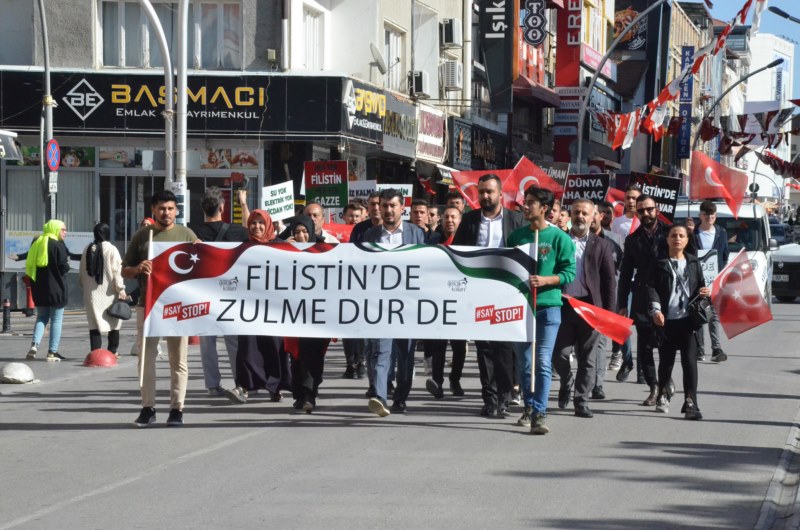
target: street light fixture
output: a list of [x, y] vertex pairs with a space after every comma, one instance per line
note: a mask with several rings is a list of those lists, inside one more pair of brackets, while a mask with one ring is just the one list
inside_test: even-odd
[[781, 17], [796, 23], [800, 24], [800, 19], [790, 15], [784, 11], [774, 6], [771, 6], [767, 8], [771, 12]]

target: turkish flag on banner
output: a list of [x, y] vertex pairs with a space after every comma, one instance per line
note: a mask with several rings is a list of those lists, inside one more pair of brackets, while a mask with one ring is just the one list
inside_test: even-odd
[[503, 184], [503, 192], [504, 202], [504, 206], [508, 208], [513, 208], [514, 203], [522, 205], [524, 201], [524, 194], [526, 189], [531, 186], [535, 186], [553, 191], [558, 201], [563, 194], [563, 188], [541, 168], [524, 156], [522, 156], [511, 173], [506, 179]]
[[354, 225], [343, 224], [333, 223], [323, 223], [323, 229], [335, 237], [340, 242], [349, 242], [350, 238]]
[[615, 188], [609, 187], [605, 199], [606, 202], [612, 204], [615, 218], [624, 215], [625, 199], [625, 192], [621, 190]]
[[753, 271], [751, 263], [746, 252], [742, 249], [730, 263], [721, 271], [712, 284], [711, 300], [727, 337], [731, 339], [746, 331], [769, 321], [773, 318], [767, 302], [762, 295]]
[[748, 179], [746, 174], [729, 168], [717, 162], [701, 152], [693, 150], [690, 174], [690, 184], [689, 199], [706, 199], [722, 197], [733, 213], [734, 218], [738, 218], [738, 211], [746, 191]]
[[583, 302], [568, 295], [562, 295], [569, 303], [576, 312], [590, 327], [619, 344], [623, 344], [632, 333], [633, 320], [602, 308]]

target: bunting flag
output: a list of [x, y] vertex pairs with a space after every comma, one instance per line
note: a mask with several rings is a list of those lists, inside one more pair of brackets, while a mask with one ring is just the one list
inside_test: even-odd
[[625, 192], [621, 190], [611, 187], [609, 187], [605, 199], [605, 201], [611, 204], [613, 208], [615, 218], [624, 215], [625, 199]]
[[616, 133], [612, 145], [612, 149], [615, 150], [619, 149], [623, 144], [627, 137], [628, 127], [631, 118], [630, 114], [622, 114], [617, 116], [618, 118]]
[[746, 251], [742, 249], [718, 275], [712, 284], [711, 300], [723, 328], [728, 339], [732, 339], [742, 333], [769, 321], [773, 318], [767, 302], [761, 292]]
[[562, 295], [581, 318], [592, 328], [615, 342], [619, 344], [624, 344], [632, 332], [633, 320], [613, 312], [579, 300], [568, 295]]
[[754, 8], [754, 12], [751, 20], [750, 37], [754, 37], [759, 31], [760, 24], [761, 18], [761, 14], [767, 7], [767, 0], [757, 0]]
[[774, 173], [785, 178], [800, 178], [800, 164], [787, 162], [768, 151], [762, 153], [758, 151], [752, 151], [761, 161], [763, 163], [768, 165], [772, 169]]
[[627, 149], [631, 146], [634, 139], [639, 130], [639, 120], [641, 111], [642, 110], [638, 109], [629, 115], [629, 121], [628, 126], [625, 137], [622, 144], [622, 149]]
[[747, 185], [748, 178], [746, 174], [726, 167], [699, 151], [693, 151], [690, 175], [690, 182], [689, 199], [723, 198], [731, 210], [734, 218], [738, 218], [738, 210], [743, 200]]

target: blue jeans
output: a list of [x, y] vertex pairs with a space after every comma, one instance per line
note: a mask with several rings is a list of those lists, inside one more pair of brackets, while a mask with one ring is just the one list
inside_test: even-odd
[[414, 354], [415, 340], [407, 339], [368, 339], [367, 353], [368, 369], [371, 374], [371, 380], [378, 398], [387, 401], [387, 388], [391, 370], [392, 358], [396, 356], [397, 362], [397, 387], [394, 394], [394, 401], [405, 402], [410, 392], [413, 379], [414, 367]]
[[32, 344], [37, 347], [42, 339], [48, 320], [50, 323], [50, 331], [48, 352], [57, 352], [61, 337], [64, 308], [58, 308], [47, 306], [37, 306], [37, 317], [33, 332]]
[[561, 307], [549, 307], [536, 311], [536, 348], [535, 371], [535, 390], [531, 391], [532, 343], [516, 343], [517, 349], [516, 364], [525, 405], [532, 407], [534, 413], [546, 414], [547, 404], [551, 383], [552, 361], [553, 351], [561, 320]]

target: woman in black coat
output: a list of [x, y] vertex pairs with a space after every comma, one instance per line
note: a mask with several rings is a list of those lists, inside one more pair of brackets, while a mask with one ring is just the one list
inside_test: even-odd
[[703, 418], [697, 403], [697, 340], [695, 334], [697, 329], [691, 322], [688, 311], [688, 304], [697, 296], [709, 296], [710, 290], [705, 285], [700, 263], [694, 255], [684, 252], [691, 239], [686, 227], [682, 225], [672, 225], [667, 234], [668, 257], [657, 261], [651, 271], [648, 292], [650, 308], [649, 313], [661, 337], [659, 352], [657, 412], [668, 412], [671, 395], [669, 384], [677, 350], [680, 350], [685, 400], [682, 411], [687, 419], [698, 420]]

